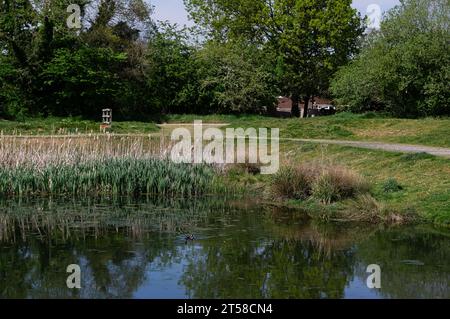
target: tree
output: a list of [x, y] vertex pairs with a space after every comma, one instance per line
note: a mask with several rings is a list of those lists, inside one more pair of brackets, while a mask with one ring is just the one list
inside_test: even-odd
[[212, 98], [211, 102], [213, 111], [224, 113], [264, 113], [275, 103], [274, 98], [276, 94], [275, 80], [269, 64], [265, 63], [267, 56], [263, 51], [254, 45], [249, 44], [242, 41], [231, 41], [224, 44], [212, 41], [208, 43], [198, 52], [197, 57], [200, 66], [200, 87], [204, 95], [211, 94]]
[[350, 64], [339, 71], [332, 82], [331, 89], [338, 103], [355, 112], [383, 110], [397, 116], [412, 117], [434, 115], [450, 115], [450, 92], [447, 87], [450, 80], [450, 50], [449, 46], [450, 34], [449, 28], [450, 18], [450, 6], [448, 0], [406, 0], [389, 12], [381, 24], [381, 29], [369, 35], [360, 54]]
[[327, 90], [330, 77], [339, 67], [345, 64], [358, 49], [358, 40], [363, 31], [363, 23], [356, 10], [351, 8], [352, 0], [238, 0], [234, 1], [220, 0], [203, 1], [199, 0], [184, 0], [194, 21], [203, 26], [210, 37], [220, 41], [227, 41], [237, 38], [244, 38], [248, 41], [268, 48], [276, 53], [277, 69], [282, 93], [291, 96], [294, 104], [293, 113], [299, 116], [298, 107], [298, 101], [302, 96], [305, 103], [305, 109], [304, 116], [307, 116], [307, 105], [312, 96], [320, 94]]
[[0, 4], [0, 47], [1, 51], [0, 80], [0, 103], [3, 116], [17, 117], [43, 115], [82, 115], [88, 117], [98, 117], [98, 110], [106, 106], [116, 108], [115, 114], [122, 118], [139, 117], [153, 109], [148, 107], [144, 101], [149, 97], [145, 77], [146, 65], [142, 35], [153, 26], [150, 17], [151, 9], [141, 0], [79, 0], [83, 24], [81, 30], [69, 29], [66, 24], [68, 0], [2, 0]]

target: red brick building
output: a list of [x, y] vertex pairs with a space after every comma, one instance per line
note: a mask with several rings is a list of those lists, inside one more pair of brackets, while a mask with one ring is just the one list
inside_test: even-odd
[[[331, 100], [326, 98], [319, 97], [315, 97], [310, 101], [308, 109], [312, 112], [309, 113], [313, 115], [316, 113], [315, 111], [325, 108], [333, 108], [333, 104]], [[277, 112], [282, 113], [290, 114], [292, 109], [292, 100], [287, 97], [280, 96], [278, 99], [278, 103]], [[302, 100], [299, 104], [301, 115], [303, 118], [304, 107], [304, 103]]]

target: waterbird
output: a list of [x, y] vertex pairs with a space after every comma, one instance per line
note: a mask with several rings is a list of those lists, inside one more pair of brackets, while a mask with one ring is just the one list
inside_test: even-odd
[[192, 234], [188, 235], [186, 235], [185, 237], [185, 241], [186, 245], [189, 241], [194, 241], [195, 239], [194, 235]]

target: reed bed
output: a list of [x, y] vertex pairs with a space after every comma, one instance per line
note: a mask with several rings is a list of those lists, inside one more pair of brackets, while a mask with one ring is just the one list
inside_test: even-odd
[[90, 137], [34, 138], [0, 137], [0, 195], [35, 195], [58, 194], [86, 195], [105, 194], [159, 194], [167, 196], [193, 197], [205, 194], [213, 190], [215, 171], [213, 167], [205, 165], [175, 164], [167, 159], [168, 155], [169, 145], [163, 145], [156, 137], [116, 137], [108, 135]]

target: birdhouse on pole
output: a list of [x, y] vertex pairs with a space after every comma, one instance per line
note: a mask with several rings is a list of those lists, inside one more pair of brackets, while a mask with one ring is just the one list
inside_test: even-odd
[[102, 112], [102, 123], [100, 127], [101, 131], [106, 132], [106, 130], [111, 128], [112, 122], [112, 109], [103, 109]]

